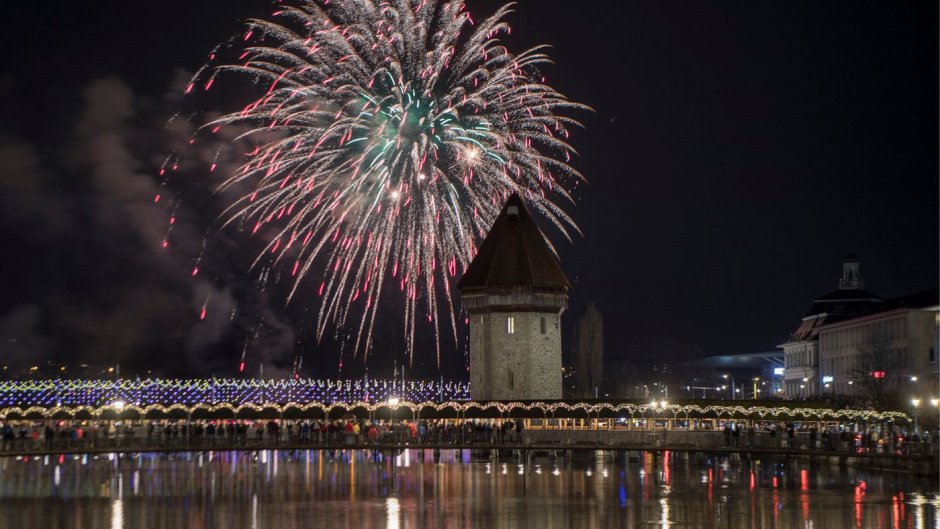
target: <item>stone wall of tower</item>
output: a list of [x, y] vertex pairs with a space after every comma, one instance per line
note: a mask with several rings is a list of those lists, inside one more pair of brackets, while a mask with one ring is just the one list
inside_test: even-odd
[[549, 400], [562, 398], [561, 312], [540, 312], [512, 311], [508, 312], [492, 312], [472, 314], [470, 318], [470, 381], [471, 397], [475, 400]]

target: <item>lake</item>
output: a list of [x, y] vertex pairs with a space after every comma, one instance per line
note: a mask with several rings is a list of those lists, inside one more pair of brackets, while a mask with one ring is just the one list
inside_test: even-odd
[[938, 481], [897, 473], [773, 458], [749, 461], [674, 452], [658, 455], [651, 453], [585, 453], [573, 458], [534, 457], [527, 464], [507, 453], [498, 458], [474, 457], [467, 451], [410, 450], [386, 457], [363, 450], [342, 453], [310, 450], [293, 452], [277, 451], [0, 458], [0, 529], [113, 528], [264, 528], [281, 529], [314, 527], [411, 529], [426, 528], [531, 528], [535, 529], [613, 527], [828, 528], [940, 528]]

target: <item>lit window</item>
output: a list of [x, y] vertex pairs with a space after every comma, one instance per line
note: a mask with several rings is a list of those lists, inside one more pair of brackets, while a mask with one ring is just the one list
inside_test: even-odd
[[507, 317], [507, 333], [510, 334], [514, 334], [514, 317], [510, 316], [511, 317]]

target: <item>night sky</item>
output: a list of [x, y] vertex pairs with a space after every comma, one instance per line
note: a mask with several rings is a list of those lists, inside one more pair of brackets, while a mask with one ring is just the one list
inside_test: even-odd
[[[843, 255], [858, 254], [867, 288], [887, 298], [938, 285], [938, 7], [936, 2], [661, 2], [524, 1], [518, 4], [508, 45], [513, 51], [548, 42], [556, 65], [545, 72], [551, 85], [596, 111], [577, 116], [586, 126], [571, 137], [581, 156], [572, 163], [591, 183], [578, 189], [578, 205], [569, 209], [585, 234], [570, 244], [548, 229], [575, 288], [565, 324], [569, 329], [588, 302], [596, 302], [605, 318], [607, 354], [614, 358], [686, 357], [773, 350], [795, 328], [813, 297], [836, 288]], [[277, 287], [259, 295], [248, 267], [256, 249], [248, 238], [225, 232], [213, 240], [215, 284], [190, 279], [191, 258], [166, 257], [156, 247], [166, 227], [166, 214], [152, 204], [158, 166], [179, 140], [165, 124], [173, 114], [187, 112], [179, 90], [216, 44], [241, 31], [243, 19], [272, 11], [267, 0], [20, 3], [8, 6], [0, 66], [0, 190], [4, 279], [0, 307], [0, 361], [13, 364], [47, 360], [122, 364], [131, 370], [193, 375], [234, 374], [245, 338], [263, 316], [265, 333], [253, 342], [249, 362], [266, 362], [271, 372], [287, 372], [296, 352], [303, 353], [305, 376], [337, 376], [338, 344], [315, 344], [309, 334], [311, 308], [300, 301], [286, 308]], [[179, 255], [196, 253], [214, 207], [196, 200], [181, 220]], [[382, 374], [402, 355], [395, 330], [378, 331], [388, 350], [375, 350], [368, 366]], [[464, 353], [446, 346], [441, 371], [450, 378], [464, 373]], [[432, 353], [421, 352], [413, 369], [427, 376], [438, 374]], [[198, 322], [198, 310], [209, 294], [216, 304], [205, 322]], [[468, 1], [471, 13], [490, 13], [498, 3]], [[346, 352], [348, 374], [359, 368]]]

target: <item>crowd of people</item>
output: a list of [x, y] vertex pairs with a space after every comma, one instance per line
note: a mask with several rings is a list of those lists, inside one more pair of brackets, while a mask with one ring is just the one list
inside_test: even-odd
[[812, 426], [799, 426], [792, 423], [781, 425], [772, 424], [757, 428], [752, 425], [747, 427], [729, 422], [723, 427], [724, 446], [745, 448], [766, 447], [828, 451], [833, 452], [914, 454], [919, 453], [931, 453], [936, 446], [940, 446], [940, 431], [930, 432], [926, 430], [920, 432], [895, 429], [868, 428], [860, 432], [854, 432], [844, 428], [825, 428], [821, 432]]
[[[396, 444], [422, 445], [475, 444], [498, 445], [523, 443], [525, 428], [523, 420], [416, 420], [390, 421], [347, 418], [339, 420], [251, 420], [71, 421], [13, 421], [0, 424], [0, 452], [21, 452], [64, 449], [89, 449], [130, 448], [150, 449], [229, 448], [278, 445], [288, 446]], [[827, 427], [820, 432], [812, 425], [785, 423], [747, 423], [721, 422], [714, 431], [710, 428], [670, 431], [680, 435], [717, 436], [712, 443], [702, 438], [702, 446], [745, 448], [775, 448], [860, 453], [923, 454], [932, 453], [940, 444], [940, 433], [927, 431], [909, 432], [904, 430], [873, 427], [856, 432], [844, 427]], [[667, 443], [665, 430], [650, 429], [637, 432], [664, 436], [658, 443]]]
[[75, 447], [126, 447], [134, 445], [162, 447], [182, 447], [243, 446], [254, 444], [315, 445], [407, 444], [514, 444], [522, 441], [523, 421], [466, 421], [460, 422], [436, 420], [396, 421], [347, 419], [343, 420], [283, 420], [251, 421], [247, 420], [203, 421], [101, 421], [9, 422], [0, 426], [0, 451], [21, 451]]

